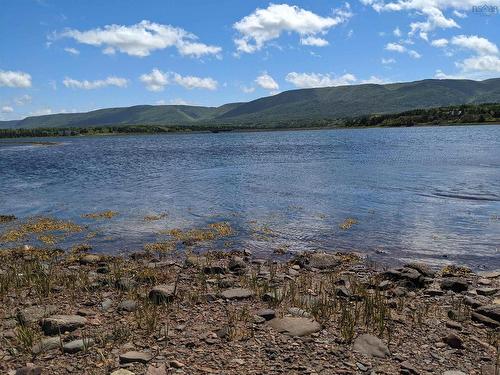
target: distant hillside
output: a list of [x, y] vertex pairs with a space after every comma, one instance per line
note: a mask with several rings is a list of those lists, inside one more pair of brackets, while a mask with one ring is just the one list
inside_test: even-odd
[[0, 128], [42, 128], [84, 127], [134, 125], [178, 126], [214, 125], [220, 123], [235, 125], [244, 123], [246, 127], [251, 123], [259, 124], [279, 121], [352, 118], [363, 115], [395, 113], [411, 110], [465, 104], [500, 103], [500, 78], [482, 81], [462, 80], [429, 80], [381, 85], [372, 84], [293, 90], [243, 103], [232, 103], [217, 107], [208, 107], [181, 105], [162, 105], [158, 106], [144, 105], [129, 107], [104, 109], [83, 113], [60, 114], [30, 117], [17, 121], [0, 122]]

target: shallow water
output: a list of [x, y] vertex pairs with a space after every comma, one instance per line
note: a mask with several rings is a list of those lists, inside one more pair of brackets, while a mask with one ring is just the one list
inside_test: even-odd
[[[226, 247], [246, 248], [262, 255], [271, 255], [276, 248], [286, 248], [291, 252], [310, 249], [363, 251], [376, 260], [388, 262], [418, 259], [433, 263], [461, 263], [477, 268], [500, 268], [500, 126], [443, 127], [202, 134], [188, 134], [42, 139], [63, 143], [55, 146], [24, 144], [0, 144], [0, 214], [13, 214], [22, 219], [34, 215], [55, 216], [86, 224], [99, 233], [90, 242], [97, 251], [111, 252], [140, 249], [144, 243], [163, 238], [156, 233], [163, 229], [200, 227], [216, 221], [229, 221], [236, 232]], [[104, 210], [118, 211], [120, 215], [110, 220], [82, 219], [81, 214]], [[345, 231], [338, 226], [347, 218], [355, 218], [358, 223]], [[157, 221], [144, 221], [144, 215], [167, 213], [167, 217]]]

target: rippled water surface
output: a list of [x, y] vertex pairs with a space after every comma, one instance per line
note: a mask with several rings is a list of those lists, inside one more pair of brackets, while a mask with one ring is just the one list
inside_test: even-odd
[[[224, 242], [227, 247], [244, 248], [269, 256], [278, 248], [294, 251], [313, 249], [361, 251], [380, 261], [420, 259], [435, 263], [456, 262], [482, 268], [500, 268], [500, 126], [462, 126], [456, 127], [306, 131], [94, 137], [43, 139], [62, 143], [58, 145], [38, 145], [0, 142], [0, 214], [13, 214], [22, 219], [35, 215], [54, 216], [89, 225], [98, 235], [90, 241], [97, 251], [139, 250], [144, 243], [160, 239], [158, 232], [165, 229], [201, 227], [217, 221], [229, 221], [237, 234]], [[118, 211], [120, 215], [110, 220], [95, 221], [81, 218], [82, 214], [104, 210]], [[346, 231], [338, 226], [347, 218], [354, 218], [359, 222]], [[144, 215], [167, 213], [168, 217], [155, 221], [144, 221]]]

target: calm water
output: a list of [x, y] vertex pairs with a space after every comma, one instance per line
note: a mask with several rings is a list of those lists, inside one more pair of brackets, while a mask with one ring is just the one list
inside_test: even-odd
[[[139, 250], [144, 243], [163, 238], [157, 234], [161, 229], [201, 227], [220, 220], [229, 221], [237, 233], [226, 245], [238, 248], [247, 248], [262, 255], [271, 255], [274, 249], [286, 247], [292, 252], [306, 249], [347, 250], [361, 251], [380, 261], [420, 259], [435, 263], [457, 262], [477, 268], [500, 268], [500, 126], [460, 127], [235, 133], [73, 138], [53, 139], [63, 144], [55, 146], [37, 146], [0, 143], [0, 214], [14, 214], [20, 218], [36, 215], [50, 215], [87, 224], [99, 234], [89, 242], [99, 251]], [[80, 218], [82, 214], [102, 210], [117, 210], [120, 215], [111, 220], [97, 221]], [[339, 229], [339, 224], [347, 218], [354, 218], [359, 222], [348, 230]], [[144, 215], [167, 213], [166, 219], [145, 223]]]

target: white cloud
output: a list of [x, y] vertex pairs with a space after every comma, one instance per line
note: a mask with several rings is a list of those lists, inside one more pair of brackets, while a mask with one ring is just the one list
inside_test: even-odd
[[[391, 11], [405, 11], [413, 16], [415, 14], [424, 17], [424, 21], [410, 23], [411, 31], [410, 35], [418, 33], [423, 39], [427, 39], [429, 32], [437, 28], [445, 29], [450, 28], [460, 28], [459, 24], [453, 18], [445, 16], [444, 11], [449, 10], [453, 10], [453, 16], [460, 18], [464, 18], [465, 14], [460, 11], [468, 11], [482, 2], [475, 0], [399, 0], [395, 1], [375, 0], [360, 0], [364, 5], [371, 6], [376, 12]], [[489, 0], [487, 5], [493, 5], [500, 6], [500, 0]]]
[[140, 75], [140, 81], [145, 85], [147, 90], [152, 91], [162, 91], [169, 83], [174, 83], [188, 89], [200, 88], [201, 89], [216, 90], [218, 86], [218, 82], [210, 77], [183, 76], [177, 73], [171, 72], [165, 73], [158, 69], [153, 69], [151, 73]]
[[174, 98], [176, 99], [171, 99], [169, 102], [169, 104], [174, 105], [189, 105], [191, 104], [187, 101], [180, 98]]
[[270, 4], [267, 8], [263, 9], [259, 8], [233, 25], [239, 34], [234, 40], [238, 53], [252, 53], [262, 49], [267, 42], [279, 38], [282, 33], [297, 33], [301, 38], [301, 43], [307, 45], [317, 45], [326, 42], [322, 37], [315, 40], [316, 44], [306, 44], [312, 41], [311, 37], [316, 37], [319, 35], [325, 35], [329, 29], [348, 20], [352, 15], [349, 4], [347, 2], [344, 9], [337, 9], [331, 17], [323, 17], [312, 12], [298, 7], [285, 4]]
[[255, 79], [256, 84], [262, 88], [267, 90], [274, 91], [278, 90], [279, 86], [277, 82], [266, 72], [264, 72]]
[[0, 87], [2, 86], [16, 88], [29, 88], [32, 84], [31, 79], [31, 75], [27, 73], [19, 71], [4, 71], [0, 70]]
[[396, 43], [387, 43], [385, 47], [386, 50], [401, 53], [406, 53], [411, 57], [415, 59], [421, 58], [421, 56], [417, 51], [408, 49], [408, 48], [400, 44]]
[[118, 25], [114, 24], [85, 31], [70, 29], [54, 36], [55, 38], [62, 37], [67, 37], [75, 40], [80, 43], [103, 48], [103, 53], [108, 54], [113, 54], [117, 51], [133, 56], [140, 57], [148, 56], [152, 51], [165, 49], [171, 47], [175, 47], [181, 55], [186, 56], [200, 57], [206, 55], [218, 55], [222, 50], [220, 47], [197, 42], [197, 36], [186, 31], [186, 30], [169, 25], [164, 25], [144, 20], [139, 23], [130, 26]]
[[32, 97], [29, 95], [26, 94], [19, 97], [14, 98], [14, 103], [19, 106], [21, 106], [29, 103], [32, 101]]
[[465, 36], [467, 35], [460, 35], [452, 38], [451, 41], [452, 44], [462, 48], [471, 50], [475, 52], [480, 55], [491, 55], [498, 54], [499, 51], [496, 45], [485, 38], [479, 37], [475, 35]]
[[297, 87], [302, 88], [326, 87], [331, 86], [335, 86], [348, 85], [354, 83], [357, 79], [353, 74], [347, 73], [341, 76], [337, 77], [331, 76], [330, 74], [310, 73], [303, 73], [291, 72], [287, 74], [285, 79]]
[[442, 48], [447, 46], [449, 42], [448, 41], [447, 39], [443, 38], [439, 39], [436, 39], [431, 41], [431, 45], [435, 47]]
[[251, 86], [249, 87], [245, 86], [241, 86], [241, 91], [246, 94], [253, 93], [255, 91], [255, 87]]
[[81, 81], [66, 77], [63, 81], [63, 85], [68, 88], [79, 89], [83, 89], [87, 90], [96, 89], [112, 86], [123, 88], [127, 87], [128, 82], [127, 79], [116, 77], [111, 76], [103, 80], [99, 80], [91, 81], [85, 80]]
[[389, 83], [388, 81], [379, 77], [375, 76], [371, 76], [370, 78], [363, 80], [359, 83], [366, 84], [384, 84]]
[[329, 45], [329, 42], [323, 38], [311, 36], [307, 36], [309, 37], [302, 38], [300, 39], [300, 43], [303, 45], [312, 46], [321, 47]]
[[1, 109], [1, 113], [10, 113], [14, 112], [14, 111], [13, 107], [9, 106], [3, 106]]
[[141, 75], [139, 79], [145, 85], [147, 90], [157, 92], [163, 90], [165, 86], [169, 84], [168, 75], [164, 73], [157, 69], [153, 69], [151, 73]]
[[498, 56], [488, 55], [482, 55], [480, 56], [474, 56], [466, 59], [460, 62], [457, 62], [456, 65], [461, 68], [462, 72], [468, 73], [471, 72], [494, 73], [500, 73], [500, 59]]
[[393, 34], [397, 37], [401, 37], [402, 35], [402, 33], [400, 29], [398, 28], [400, 27], [396, 27], [393, 31]]
[[176, 73], [172, 73], [173, 81], [179, 85], [184, 87], [188, 89], [199, 88], [201, 89], [216, 90], [218, 85], [218, 82], [212, 78], [208, 77], [203, 78], [194, 76], [182, 76]]
[[393, 58], [382, 58], [381, 61], [382, 64], [386, 65], [396, 63], [396, 60]]
[[75, 55], [79, 55], [80, 53], [80, 51], [75, 48], [69, 47], [65, 48], [64, 47], [64, 51], [65, 51], [70, 54]]

